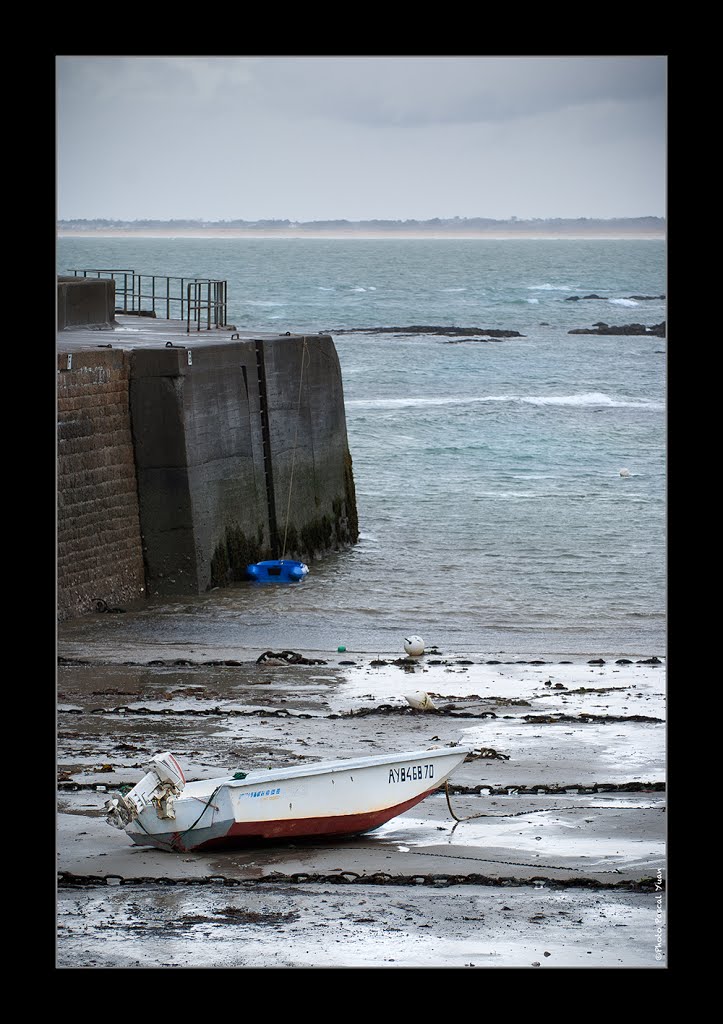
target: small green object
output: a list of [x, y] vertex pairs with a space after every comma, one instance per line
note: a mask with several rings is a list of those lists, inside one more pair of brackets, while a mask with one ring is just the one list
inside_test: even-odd
[[342, 653], [346, 651], [346, 646], [344, 645], [339, 645], [337, 649], [339, 653]]
[[242, 771], [237, 771], [232, 777], [236, 780], [241, 780], [245, 779], [248, 773], [246, 773]]

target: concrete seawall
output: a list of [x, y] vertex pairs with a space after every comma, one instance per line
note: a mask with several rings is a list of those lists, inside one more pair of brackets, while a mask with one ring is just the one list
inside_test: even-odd
[[118, 316], [110, 326], [92, 329], [67, 327], [58, 334], [58, 612], [60, 619], [94, 610], [99, 600], [115, 606], [151, 594], [193, 594], [244, 579], [247, 563], [272, 556], [312, 560], [358, 541], [358, 522], [351, 458], [348, 448], [341, 369], [331, 336], [255, 336], [224, 329], [186, 333], [184, 323]]
[[149, 586], [153, 593], [196, 592], [245, 578], [245, 565], [262, 558], [283, 556], [309, 559], [357, 541], [356, 506], [347, 441], [340, 370], [332, 338], [324, 336], [217, 341], [194, 348], [173, 348], [135, 352], [132, 359], [131, 400], [140, 501], [140, 513]]

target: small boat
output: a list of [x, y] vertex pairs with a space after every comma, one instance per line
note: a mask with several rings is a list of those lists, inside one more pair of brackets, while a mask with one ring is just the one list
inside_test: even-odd
[[249, 578], [257, 582], [300, 582], [309, 572], [309, 568], [305, 563], [293, 560], [276, 559], [262, 561], [248, 565], [246, 570]]
[[149, 772], [125, 795], [120, 795], [106, 802], [107, 822], [126, 832], [134, 844], [181, 852], [243, 846], [261, 842], [348, 836], [371, 831], [422, 801], [426, 796], [440, 787], [474, 748], [465, 746], [453, 746], [347, 759], [284, 768], [238, 771], [226, 777], [187, 783], [179, 761], [169, 752], [154, 756], [147, 765]]

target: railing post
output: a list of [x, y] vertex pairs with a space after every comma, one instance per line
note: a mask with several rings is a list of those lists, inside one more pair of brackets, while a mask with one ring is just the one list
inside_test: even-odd
[[[186, 320], [188, 333], [192, 318], [197, 331], [201, 331], [201, 323], [205, 309], [206, 330], [211, 330], [212, 324], [216, 327], [226, 326], [228, 288], [227, 281], [196, 277], [189, 279], [167, 275], [165, 279], [165, 296], [166, 319], [172, 320], [173, 306], [177, 301], [180, 305], [180, 321]], [[151, 299], [151, 314], [156, 316], [156, 302], [160, 304], [164, 296], [158, 292], [155, 275], [144, 275], [151, 278], [151, 289], [148, 295], [143, 294], [143, 275], [127, 268], [106, 269], [90, 268], [71, 268], [66, 272], [85, 278], [95, 275], [99, 279], [107, 275], [116, 284], [115, 305], [119, 312], [142, 314], [143, 297]], [[172, 281], [180, 281], [179, 296], [172, 294]], [[119, 292], [122, 280], [123, 301], [121, 306]], [[164, 280], [159, 274], [158, 281]]]

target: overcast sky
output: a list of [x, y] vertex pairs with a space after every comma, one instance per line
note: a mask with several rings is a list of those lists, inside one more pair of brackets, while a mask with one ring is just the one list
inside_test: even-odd
[[666, 58], [662, 56], [468, 56], [275, 56], [67, 56], [57, 56], [57, 213], [59, 218], [252, 220], [429, 219], [434, 217], [545, 218], [665, 216], [666, 209]]

